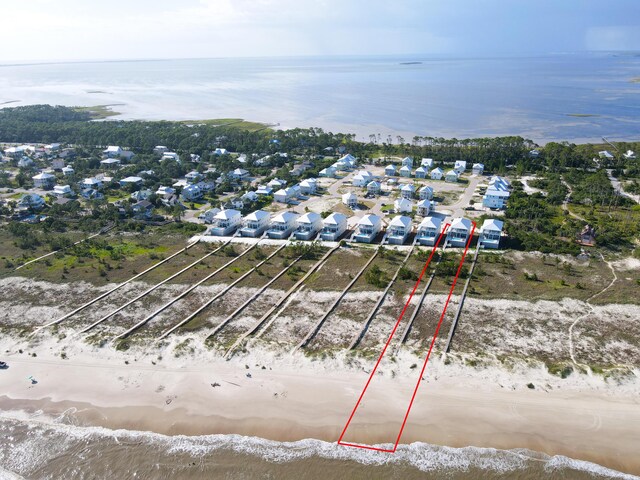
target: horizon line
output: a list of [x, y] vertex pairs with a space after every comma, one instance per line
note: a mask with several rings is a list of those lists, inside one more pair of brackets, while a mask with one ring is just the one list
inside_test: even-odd
[[393, 53], [379, 54], [375, 53], [367, 54], [319, 54], [297, 55], [231, 56], [207, 56], [185, 57], [151, 57], [129, 58], [81, 59], [31, 60], [0, 60], [0, 67], [51, 65], [100, 63], [127, 63], [150, 62], [183, 61], [198, 60], [269, 59], [293, 59], [316, 58], [347, 58], [351, 57], [368, 58], [380, 58], [421, 57], [428, 59], [446, 58], [453, 59], [484, 59], [507, 58], [523, 58], [545, 56], [555, 56], [585, 54], [624, 54], [628, 55], [639, 54], [640, 50], [576, 50], [572, 51], [503, 53], [482, 54], [426, 53]]

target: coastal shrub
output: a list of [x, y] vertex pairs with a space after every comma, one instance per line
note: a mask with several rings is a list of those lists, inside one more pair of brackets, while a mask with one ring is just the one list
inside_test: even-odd
[[406, 267], [401, 267], [399, 271], [399, 278], [402, 280], [417, 280], [418, 276], [415, 272]]
[[374, 264], [365, 274], [365, 279], [367, 283], [374, 286], [380, 288], [385, 288], [388, 282], [388, 278], [386, 275], [378, 265]]

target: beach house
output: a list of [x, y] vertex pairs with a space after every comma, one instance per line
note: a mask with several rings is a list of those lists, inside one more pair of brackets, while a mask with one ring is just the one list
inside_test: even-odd
[[418, 227], [416, 235], [418, 241], [421, 245], [434, 246], [441, 232], [442, 221], [438, 217], [428, 217], [424, 218]]
[[510, 195], [510, 192], [505, 190], [494, 188], [496, 187], [489, 187], [484, 194], [482, 203], [484, 207], [492, 209], [506, 209], [506, 203]]
[[430, 172], [430, 176], [432, 180], [440, 180], [443, 178], [444, 172], [440, 167], [437, 167]]
[[396, 176], [396, 166], [391, 164], [385, 167], [385, 175], [388, 176]]
[[44, 172], [36, 175], [32, 177], [33, 182], [35, 187], [47, 190], [53, 188], [55, 181], [55, 176], [49, 173]]
[[258, 194], [254, 191], [247, 191], [239, 198], [244, 202], [255, 202], [259, 198]]
[[362, 170], [353, 177], [352, 181], [352, 185], [358, 187], [366, 187], [370, 182], [374, 180], [374, 176], [370, 171]]
[[415, 191], [415, 187], [411, 184], [404, 184], [400, 189], [400, 194], [402, 198], [411, 199], [414, 197]]
[[323, 169], [319, 172], [319, 176], [322, 177], [331, 178], [335, 177], [337, 170], [338, 169], [332, 166], [330, 166]]
[[479, 239], [479, 243], [485, 248], [490, 248], [495, 249], [499, 248], [499, 244], [503, 229], [503, 222], [495, 219], [486, 219], [484, 222], [480, 230]]
[[431, 211], [431, 202], [430, 200], [422, 199], [424, 200], [420, 200], [417, 204], [417, 208], [416, 213], [418, 216], [425, 217], [429, 215]]
[[74, 193], [69, 185], [65, 185], [59, 186], [57, 185], [53, 187], [53, 191], [52, 194], [59, 197], [68, 197], [73, 196]]
[[342, 202], [347, 206], [352, 209], [355, 209], [358, 205], [358, 199], [356, 195], [352, 192], [349, 192], [342, 195]]
[[411, 178], [411, 167], [405, 165], [401, 167], [399, 171], [400, 176], [409, 178], [410, 176]]
[[222, 210], [219, 208], [211, 208], [202, 213], [198, 216], [198, 219], [202, 220], [205, 224], [212, 224], [216, 215]]
[[322, 221], [323, 227], [320, 236], [322, 240], [329, 241], [335, 241], [339, 239], [342, 234], [346, 231], [348, 222], [346, 215], [334, 212]]
[[167, 146], [158, 145], [153, 148], [153, 153], [161, 155], [170, 150], [169, 149]]
[[108, 158], [100, 161], [101, 167], [105, 168], [107, 169], [112, 168], [114, 169], [119, 167], [122, 161], [118, 158]]
[[212, 226], [209, 231], [209, 235], [220, 236], [228, 236], [235, 232], [242, 222], [242, 216], [240, 211], [233, 209], [225, 209], [216, 214], [213, 219]]
[[297, 218], [296, 225], [296, 230], [294, 235], [297, 240], [310, 240], [316, 236], [317, 234], [323, 227], [322, 217], [318, 214], [313, 212], [309, 212]]
[[354, 169], [357, 165], [357, 161], [355, 157], [351, 154], [347, 154], [342, 157], [334, 164], [339, 171], [345, 171]]
[[379, 195], [381, 191], [381, 185], [380, 183], [376, 181], [371, 181], [367, 186], [367, 193], [371, 195]]
[[130, 176], [124, 178], [119, 181], [120, 186], [123, 187], [128, 187], [130, 186], [141, 187], [143, 183], [143, 179], [141, 177], [135, 176]]
[[268, 238], [277, 239], [287, 239], [292, 233], [297, 226], [296, 221], [299, 215], [294, 212], [286, 211], [279, 214], [272, 219], [269, 229], [267, 231]]
[[91, 178], [86, 178], [81, 181], [79, 186], [83, 189], [89, 189], [98, 190], [102, 188], [103, 184], [102, 180], [99, 179], [94, 177], [89, 177]]
[[290, 203], [296, 198], [299, 191], [291, 187], [281, 189], [275, 192], [273, 196], [275, 201], [281, 203]]
[[273, 192], [272, 188], [267, 185], [261, 185], [256, 189], [256, 194], [260, 196], [264, 196], [271, 195]]
[[413, 159], [410, 157], [406, 157], [402, 159], [402, 166], [406, 166], [410, 169], [414, 168], [413, 167]]
[[175, 152], [164, 152], [161, 158], [160, 162], [167, 160], [176, 161], [174, 162], [180, 163], [180, 159], [179, 155]]
[[119, 157], [123, 153], [123, 149], [119, 146], [109, 146], [104, 150], [103, 151], [103, 156], [110, 158], [115, 158]]
[[628, 160], [632, 160], [636, 159], [636, 155], [634, 151], [630, 150], [627, 151], [627, 152], [623, 154], [624, 158]]
[[177, 192], [174, 188], [166, 186], [160, 186], [155, 193], [158, 197], [164, 198], [166, 199], [172, 196]]
[[467, 166], [467, 162], [465, 161], [459, 160], [454, 162], [454, 169], [458, 174], [459, 175], [466, 171]]
[[194, 184], [189, 184], [182, 189], [180, 196], [184, 201], [196, 201], [203, 197], [203, 193], [199, 186]]
[[433, 168], [433, 163], [434, 163], [433, 159], [429, 158], [422, 158], [421, 161], [421, 166], [426, 168], [427, 170]]
[[489, 184], [489, 188], [493, 187], [494, 188], [500, 190], [508, 190], [512, 187], [511, 186], [510, 182], [505, 178], [500, 176], [492, 176], [490, 179]]
[[421, 166], [417, 168], [415, 172], [415, 177], [423, 179], [427, 177], [428, 171], [426, 167], [422, 166]]
[[606, 150], [599, 152], [599, 157], [603, 159], [613, 159], [614, 157], [614, 155], [610, 152]]
[[397, 199], [394, 203], [394, 208], [396, 212], [401, 213], [411, 213], [413, 209], [413, 202], [406, 198], [402, 198], [402, 197]]
[[199, 172], [195, 170], [193, 170], [185, 175], [185, 179], [189, 182], [192, 183], [196, 183], [205, 177]]
[[452, 247], [465, 247], [469, 238], [472, 228], [472, 224], [470, 220], [462, 217], [458, 217], [453, 219], [447, 234], [447, 244]]
[[310, 178], [302, 181], [299, 185], [300, 187], [300, 191], [302, 195], [313, 195], [316, 193], [317, 189], [317, 180], [312, 178]]
[[275, 178], [270, 181], [269, 181], [267, 185], [272, 189], [275, 190], [281, 189], [285, 187], [287, 183], [285, 180]]
[[412, 230], [412, 222], [410, 217], [399, 215], [392, 219], [387, 230], [387, 239], [390, 244], [400, 245], [404, 244]]
[[75, 172], [75, 171], [70, 165], [66, 165], [68, 166], [62, 168], [63, 177], [64, 176], [70, 176], [74, 174]]
[[243, 226], [240, 231], [241, 236], [250, 237], [257, 237], [263, 234], [264, 231], [269, 227], [270, 219], [270, 214], [263, 210], [257, 210], [244, 217], [243, 222]]
[[244, 169], [240, 168], [237, 168], [232, 171], [228, 173], [228, 177], [232, 180], [241, 181], [248, 179], [250, 175], [250, 172]]
[[382, 221], [377, 215], [371, 214], [367, 214], [358, 221], [356, 232], [353, 238], [356, 242], [365, 243], [370, 243], [375, 240], [376, 237], [382, 229]]
[[445, 181], [450, 183], [454, 183], [458, 182], [459, 176], [458, 172], [454, 170], [450, 170], [446, 173], [445, 180]]
[[34, 193], [30, 193], [22, 196], [18, 201], [16, 205], [17, 209], [22, 211], [31, 209], [38, 210], [45, 206], [45, 202], [44, 198], [39, 195]]
[[473, 175], [477, 175], [479, 176], [483, 175], [484, 171], [484, 164], [480, 163], [474, 163], [472, 167], [472, 171]]
[[420, 199], [425, 200], [423, 199], [432, 200], [434, 195], [434, 191], [432, 187], [428, 186], [424, 186], [419, 189], [419, 190], [418, 194]]

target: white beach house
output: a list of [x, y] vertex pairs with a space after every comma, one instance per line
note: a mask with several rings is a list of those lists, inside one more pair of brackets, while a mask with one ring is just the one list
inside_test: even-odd
[[301, 194], [306, 195], [314, 195], [317, 191], [317, 180], [313, 178], [309, 178], [302, 181], [299, 185]]
[[400, 245], [404, 244], [412, 230], [412, 222], [410, 217], [399, 215], [392, 219], [387, 230], [387, 239], [390, 244], [395, 244]]
[[385, 167], [385, 175], [388, 176], [396, 176], [396, 166], [391, 164]]
[[428, 186], [425, 186], [421, 187], [418, 193], [419, 199], [423, 199], [432, 200], [434, 195], [434, 191], [432, 187]]
[[353, 209], [357, 207], [358, 203], [358, 199], [356, 195], [352, 192], [349, 192], [342, 195], [342, 203], [349, 207]]
[[480, 163], [474, 163], [472, 167], [472, 173], [475, 175], [479, 176], [483, 175], [484, 171], [484, 164]]
[[430, 214], [432, 205], [430, 200], [423, 199], [423, 200], [418, 201], [417, 205], [416, 206], [417, 208], [416, 213], [418, 216], [425, 217], [429, 215]]
[[458, 172], [454, 170], [450, 170], [446, 173], [445, 177], [445, 181], [447, 182], [454, 183], [458, 182], [459, 176]]
[[100, 179], [93, 177], [89, 177], [91, 178], [85, 178], [80, 184], [81, 188], [86, 189], [92, 189], [97, 190], [103, 187], [103, 183]]
[[472, 228], [472, 224], [470, 220], [462, 217], [458, 217], [453, 219], [447, 234], [447, 241], [449, 246], [456, 247], [465, 247], [471, 233]]
[[434, 160], [430, 158], [422, 158], [421, 161], [421, 166], [427, 168], [425, 169], [429, 169], [433, 168], [433, 166]]
[[415, 172], [415, 177], [423, 179], [427, 177], [428, 173], [428, 169], [425, 167], [421, 166], [417, 168]]
[[323, 227], [320, 235], [322, 240], [331, 241], [335, 241], [339, 239], [342, 234], [346, 231], [348, 222], [347, 221], [347, 217], [343, 214], [334, 212], [322, 221]]
[[409, 178], [411, 175], [412, 169], [408, 166], [405, 165], [401, 167], [399, 171], [400, 176]]
[[295, 199], [300, 191], [290, 187], [282, 189], [275, 192], [273, 196], [275, 201], [281, 203], [289, 203]]
[[297, 226], [296, 221], [299, 215], [293, 212], [286, 211], [279, 214], [272, 219], [269, 229], [267, 231], [268, 237], [274, 239], [288, 239]]
[[374, 180], [374, 176], [370, 171], [362, 170], [353, 177], [352, 181], [352, 185], [358, 187], [366, 187], [370, 182]]
[[123, 153], [123, 149], [119, 146], [108, 146], [107, 149], [106, 149], [102, 152], [104, 156], [111, 158], [115, 158], [118, 157]]
[[425, 217], [418, 227], [416, 235], [418, 241], [421, 245], [434, 246], [441, 232], [442, 220], [436, 217]]
[[459, 175], [466, 171], [467, 166], [467, 162], [465, 161], [459, 160], [454, 162], [454, 169], [458, 174]]
[[260, 196], [267, 196], [272, 194], [273, 192], [272, 188], [267, 185], [261, 185], [256, 189], [256, 194]]
[[240, 211], [233, 209], [226, 209], [220, 211], [215, 215], [209, 232], [211, 235], [220, 236], [227, 236], [235, 232], [242, 222], [242, 216]]
[[381, 185], [380, 183], [376, 181], [371, 181], [367, 186], [367, 193], [373, 195], [379, 195], [381, 191]]
[[297, 218], [297, 227], [294, 235], [297, 240], [310, 240], [316, 236], [317, 234], [323, 227], [322, 217], [318, 214], [313, 212], [309, 212]]
[[66, 197], [73, 196], [74, 193], [69, 185], [65, 185], [59, 186], [57, 185], [53, 187], [53, 191], [52, 194], [59, 197]]
[[319, 176], [322, 177], [331, 178], [335, 177], [337, 171], [337, 167], [330, 166], [323, 169], [319, 172]]
[[247, 237], [258, 237], [269, 227], [270, 219], [270, 214], [263, 210], [257, 210], [244, 217], [243, 222], [243, 226], [240, 231], [240, 235]]
[[32, 177], [32, 179], [36, 188], [47, 189], [52, 189], [55, 183], [55, 176], [49, 173], [44, 172], [36, 175]]
[[415, 191], [415, 187], [411, 184], [404, 184], [400, 189], [400, 194], [402, 198], [411, 199], [414, 197]]
[[411, 213], [413, 209], [413, 203], [411, 200], [402, 197], [397, 199], [394, 203], [394, 208], [397, 213]]
[[180, 196], [183, 200], [188, 201], [194, 201], [200, 199], [203, 195], [202, 191], [198, 185], [190, 184], [184, 187], [181, 192]]
[[216, 215], [222, 210], [219, 208], [212, 208], [207, 210], [198, 216], [198, 218], [204, 222], [206, 224], [212, 224]]
[[486, 219], [483, 224], [480, 231], [479, 240], [480, 244], [485, 248], [490, 248], [495, 249], [499, 248], [499, 245], [503, 229], [503, 222], [495, 219]]
[[377, 215], [369, 214], [361, 218], [358, 223], [356, 233], [354, 236], [354, 241], [362, 243], [370, 243], [375, 240], [376, 237], [382, 229], [382, 221]]
[[167, 160], [174, 161], [178, 163], [180, 163], [180, 159], [179, 155], [175, 152], [164, 152], [161, 158], [160, 162]]
[[270, 181], [269, 181], [267, 185], [274, 190], [282, 189], [286, 186], [287, 182], [284, 180], [276, 178], [275, 178]]
[[510, 192], [505, 190], [489, 187], [486, 191], [483, 197], [483, 206], [487, 208], [494, 209], [505, 209], [507, 201], [510, 195]]
[[430, 176], [432, 180], [440, 180], [442, 179], [444, 175], [444, 171], [439, 167], [437, 167], [430, 172]]
[[410, 169], [414, 168], [413, 167], [413, 159], [410, 157], [406, 157], [402, 159], [402, 166], [406, 166]]
[[68, 166], [62, 168], [62, 172], [64, 176], [70, 176], [74, 174], [75, 172], [75, 171], [70, 165], [66, 165]]

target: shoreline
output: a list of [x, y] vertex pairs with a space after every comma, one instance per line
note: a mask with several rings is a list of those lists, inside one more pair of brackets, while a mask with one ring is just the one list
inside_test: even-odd
[[[0, 376], [0, 409], [6, 413], [11, 411], [44, 412], [47, 416], [68, 418], [75, 425], [103, 427], [114, 430], [148, 431], [166, 435], [188, 435], [235, 434], [289, 442], [311, 438], [329, 442], [337, 440], [367, 375], [364, 371], [323, 371], [274, 364], [270, 369], [250, 368], [252, 378], [246, 377], [243, 361], [216, 361], [206, 366], [184, 365], [179, 368], [119, 363], [115, 365], [93, 358], [94, 363], [50, 358], [8, 358], [11, 367]], [[538, 452], [592, 462], [622, 472], [639, 475], [638, 442], [628, 425], [640, 424], [640, 403], [636, 395], [571, 388], [564, 390], [531, 390], [493, 384], [478, 374], [464, 377], [448, 376], [439, 367], [428, 373], [416, 399], [400, 444], [420, 442], [457, 448], [471, 446], [507, 450], [523, 448]], [[348, 441], [369, 444], [393, 443], [415, 378], [409, 376], [376, 378], [379, 387], [366, 405], [365, 414], [350, 427]], [[32, 374], [39, 382], [31, 386], [25, 378]], [[388, 421], [378, 422], [382, 414]], [[211, 387], [214, 381], [222, 386]]]

